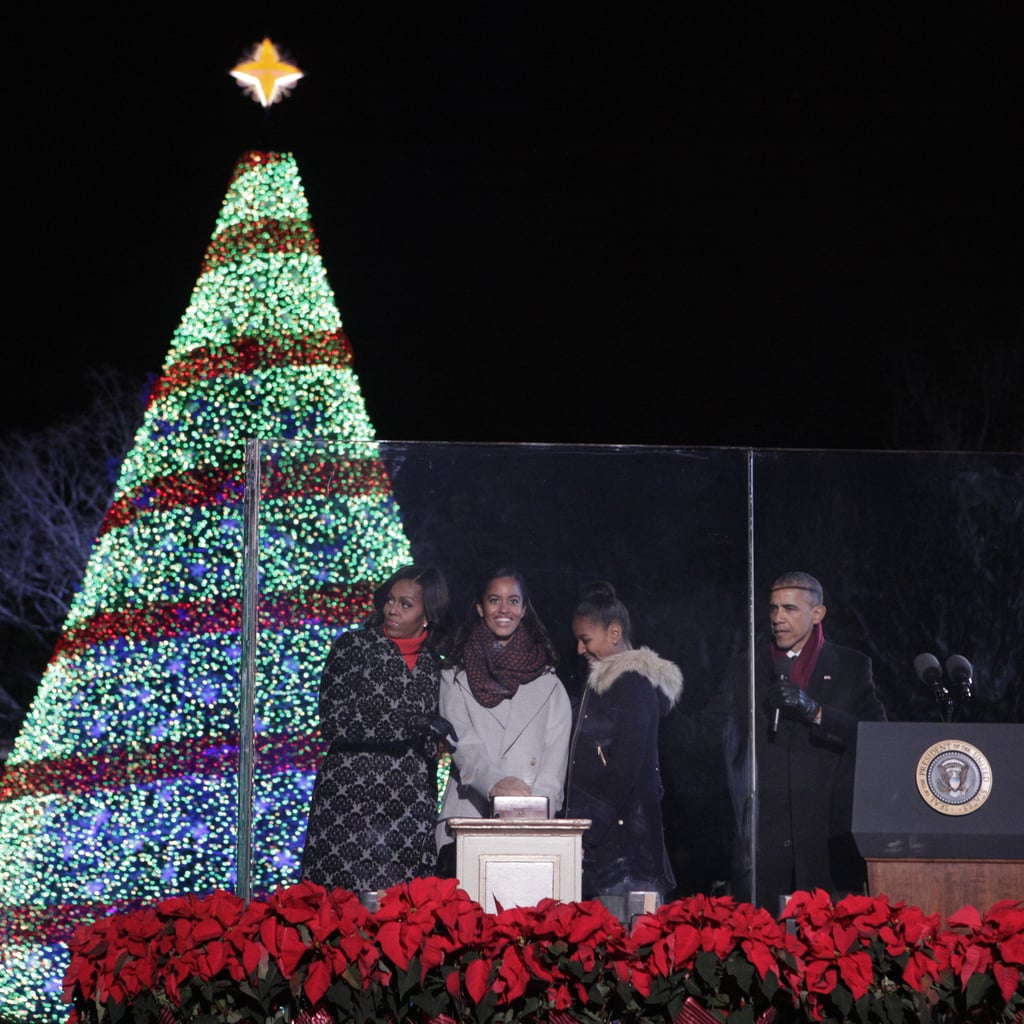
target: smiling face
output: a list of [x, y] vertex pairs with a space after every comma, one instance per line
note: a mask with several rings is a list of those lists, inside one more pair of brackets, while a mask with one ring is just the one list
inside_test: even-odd
[[607, 628], [593, 618], [583, 617], [575, 617], [572, 624], [573, 634], [577, 642], [577, 653], [590, 662], [599, 661], [622, 652], [623, 648], [621, 641], [622, 633], [620, 624], [614, 621]]
[[799, 652], [806, 642], [814, 625], [823, 619], [826, 610], [823, 604], [814, 604], [809, 591], [801, 588], [778, 588], [771, 592], [769, 603], [769, 616], [775, 643], [779, 649]]
[[476, 605], [477, 612], [482, 618], [486, 626], [499, 641], [507, 642], [518, 627], [526, 612], [525, 601], [519, 584], [513, 577], [504, 576], [494, 578], [488, 582], [482, 601]]
[[427, 625], [421, 584], [409, 579], [402, 579], [396, 581], [391, 587], [383, 604], [382, 611], [384, 624], [387, 635], [393, 638], [406, 639], [418, 636]]

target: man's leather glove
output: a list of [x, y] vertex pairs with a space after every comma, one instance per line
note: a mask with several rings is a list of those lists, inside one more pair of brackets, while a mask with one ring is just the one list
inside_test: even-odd
[[438, 714], [413, 714], [407, 721], [406, 725], [408, 737], [444, 742], [449, 751], [455, 751], [458, 736], [450, 722]]
[[772, 710], [779, 709], [784, 716], [804, 721], [809, 724], [813, 724], [821, 709], [821, 705], [807, 694], [804, 690], [794, 684], [787, 682], [777, 682], [768, 689], [765, 697], [768, 707]]

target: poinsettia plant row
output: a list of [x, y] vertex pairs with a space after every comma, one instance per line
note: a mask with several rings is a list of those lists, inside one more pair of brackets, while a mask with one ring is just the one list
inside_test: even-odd
[[752, 904], [698, 895], [674, 901], [638, 919], [629, 931], [597, 901], [563, 903], [553, 900], [487, 913], [450, 879], [424, 878], [386, 890], [374, 914], [351, 892], [300, 882], [248, 903], [228, 891], [176, 897], [81, 926], [69, 942], [70, 960], [63, 986], [71, 1024], [165, 1024], [180, 1021], [389, 1024], [508, 1024], [533, 1021], [680, 1024], [691, 1021], [767, 1024], [771, 1021], [1020, 1024], [1024, 1009], [1024, 901], [1004, 900], [982, 913], [968, 905], [946, 920], [884, 897], [850, 896], [833, 903], [823, 891], [796, 893], [779, 920]]

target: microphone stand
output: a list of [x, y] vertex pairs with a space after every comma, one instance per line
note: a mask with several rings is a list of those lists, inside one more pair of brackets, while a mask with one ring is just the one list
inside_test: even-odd
[[942, 721], [947, 724], [952, 722], [955, 714], [955, 702], [952, 694], [947, 691], [945, 701], [945, 711], [942, 717]]

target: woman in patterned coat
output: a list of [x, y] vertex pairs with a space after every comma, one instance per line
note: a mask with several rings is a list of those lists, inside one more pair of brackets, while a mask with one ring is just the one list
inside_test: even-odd
[[436, 776], [438, 745], [451, 728], [437, 713], [440, 667], [437, 649], [448, 614], [448, 587], [439, 569], [412, 566], [401, 568], [374, 592], [374, 612], [364, 625], [338, 635], [332, 646], [321, 677], [319, 700], [321, 731], [328, 748], [314, 785], [302, 861], [302, 877], [330, 888], [341, 887], [359, 893], [367, 904], [373, 906], [376, 893], [395, 884], [435, 873], [433, 833], [437, 815]]

